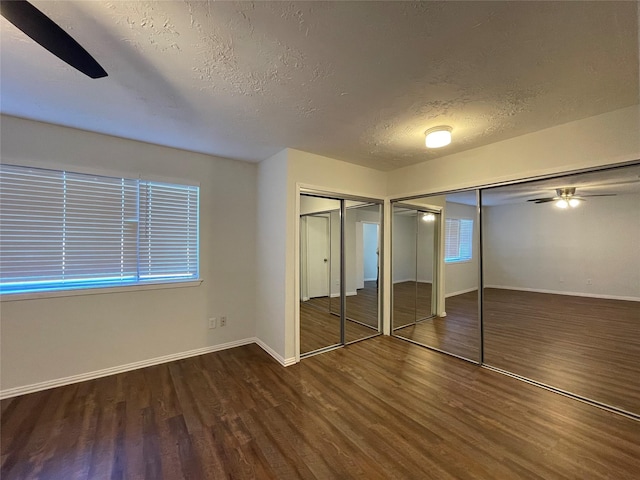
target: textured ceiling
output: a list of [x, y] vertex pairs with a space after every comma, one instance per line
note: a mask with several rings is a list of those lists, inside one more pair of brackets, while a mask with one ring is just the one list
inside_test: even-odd
[[[261, 161], [287, 146], [383, 170], [401, 167], [639, 103], [638, 66], [638, 2], [216, 2], [32, 1], [83, 45], [110, 74], [105, 79], [91, 80], [60, 61], [1, 19], [1, 109], [3, 113], [236, 159]], [[426, 151], [423, 131], [440, 123], [453, 126], [454, 143], [442, 149]]]

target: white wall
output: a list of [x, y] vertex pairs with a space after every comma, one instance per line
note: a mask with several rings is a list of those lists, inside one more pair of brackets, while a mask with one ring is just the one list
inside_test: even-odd
[[420, 282], [432, 283], [434, 280], [433, 276], [434, 270], [434, 259], [437, 255], [435, 248], [435, 222], [426, 222], [422, 220], [422, 214], [418, 216], [417, 227], [418, 231], [417, 236], [417, 246], [416, 250], [417, 254], [416, 262], [417, 266], [417, 280]]
[[393, 283], [396, 283], [416, 280], [416, 217], [412, 215], [401, 215], [395, 214], [393, 220], [392, 246], [393, 254]]
[[388, 176], [388, 195], [394, 198], [440, 192], [569, 171], [640, 159], [640, 105], [636, 105], [595, 116], [459, 153], [446, 156], [390, 172]]
[[257, 203], [256, 275], [255, 280], [256, 304], [256, 334], [262, 346], [283, 362], [285, 362], [285, 339], [287, 334], [283, 320], [286, 314], [285, 305], [295, 300], [287, 296], [286, 284], [288, 280], [285, 259], [288, 243], [288, 220], [287, 171], [288, 167], [287, 152], [283, 151], [258, 164]]
[[[143, 361], [155, 358], [252, 338], [255, 334], [255, 306], [252, 281], [255, 275], [256, 201], [256, 165], [193, 153], [6, 116], [1, 116], [1, 154], [3, 163], [19, 163], [135, 176], [139, 174], [166, 179], [181, 179], [200, 183], [200, 268], [202, 285], [192, 287], [144, 290], [1, 302], [1, 390], [6, 390]], [[207, 317], [227, 314], [228, 324], [225, 328], [208, 329]]]
[[483, 241], [485, 251], [484, 260], [485, 285], [524, 289], [640, 300], [640, 194], [610, 197], [590, 198], [577, 208], [563, 210], [556, 208], [553, 203], [537, 205], [526, 203], [489, 207], [483, 209], [484, 236]]
[[363, 230], [363, 273], [365, 281], [372, 281], [377, 279], [378, 271], [378, 257], [377, 253], [378, 245], [378, 225], [369, 223], [361, 223]]

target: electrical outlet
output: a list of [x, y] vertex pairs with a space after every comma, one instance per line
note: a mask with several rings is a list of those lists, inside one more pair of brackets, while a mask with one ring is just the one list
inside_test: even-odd
[[220, 326], [222, 327], [226, 326], [227, 321], [227, 317], [224, 315], [220, 317]]
[[208, 319], [208, 328], [211, 329], [215, 329], [217, 325], [217, 321], [216, 317], [212, 317]]

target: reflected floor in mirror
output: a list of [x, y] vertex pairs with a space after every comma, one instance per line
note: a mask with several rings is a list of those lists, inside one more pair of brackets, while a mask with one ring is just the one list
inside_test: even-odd
[[396, 336], [407, 339], [475, 361], [479, 361], [479, 348], [478, 301], [477, 290], [463, 294], [450, 297], [446, 299], [447, 317], [434, 317], [393, 331]]
[[424, 318], [431, 315], [432, 295], [432, 284], [425, 282], [406, 281], [393, 284], [393, 320], [395, 329], [404, 326], [415, 323], [417, 314], [417, 318]]
[[487, 288], [484, 292], [484, 313], [485, 363], [569, 392], [640, 415], [640, 304], [637, 302]]
[[[340, 319], [339, 315], [340, 307], [339, 298], [320, 297], [304, 302], [300, 302], [300, 354], [311, 352], [322, 348], [340, 343]], [[358, 295], [347, 297], [347, 308], [348, 316], [345, 328], [345, 342], [349, 343], [378, 334], [377, 325], [377, 290], [374, 282], [367, 282], [365, 289], [358, 290]], [[329, 313], [329, 307], [330, 302], [332, 311], [337, 313]], [[355, 318], [351, 319], [353, 314]]]
[[[378, 325], [378, 290], [375, 281], [365, 281], [363, 289], [358, 289], [356, 295], [348, 295], [346, 298], [346, 315], [349, 320], [369, 326], [377, 329]], [[330, 311], [335, 314], [340, 314], [341, 302], [339, 297], [330, 298], [328, 297], [319, 297], [303, 302], [326, 312]]]

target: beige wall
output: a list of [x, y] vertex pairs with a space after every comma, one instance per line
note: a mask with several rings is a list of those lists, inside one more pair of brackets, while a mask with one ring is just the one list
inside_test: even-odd
[[287, 281], [284, 259], [286, 255], [287, 241], [287, 152], [284, 150], [271, 158], [260, 163], [258, 169], [257, 202], [258, 200], [256, 272], [255, 282], [256, 300], [256, 335], [260, 340], [261, 344], [283, 363], [287, 362], [288, 357], [285, 357], [285, 339], [287, 334], [284, 321], [285, 313], [284, 305], [288, 300], [285, 285]]
[[[483, 208], [484, 281], [486, 286], [601, 297], [640, 301], [640, 194], [622, 194], [617, 196], [587, 199], [585, 204], [570, 210], [559, 209], [552, 204], [535, 205], [530, 203], [517, 203]], [[640, 321], [640, 305], [638, 311]]]
[[446, 191], [569, 171], [640, 159], [640, 106], [636, 105], [627, 108], [573, 122], [419, 164], [389, 172], [387, 193], [393, 198]]
[[[200, 266], [202, 284], [192, 287], [96, 294], [2, 302], [0, 306], [1, 324], [1, 389], [5, 390], [120, 366], [173, 354], [250, 339], [255, 336], [255, 307], [254, 296], [256, 220], [256, 165], [187, 152], [58, 126], [3, 116], [1, 124], [2, 162], [27, 164], [137, 176], [142, 175], [166, 179], [181, 179], [200, 183]], [[228, 324], [225, 328], [208, 329], [207, 318], [222, 314], [228, 315]]]

